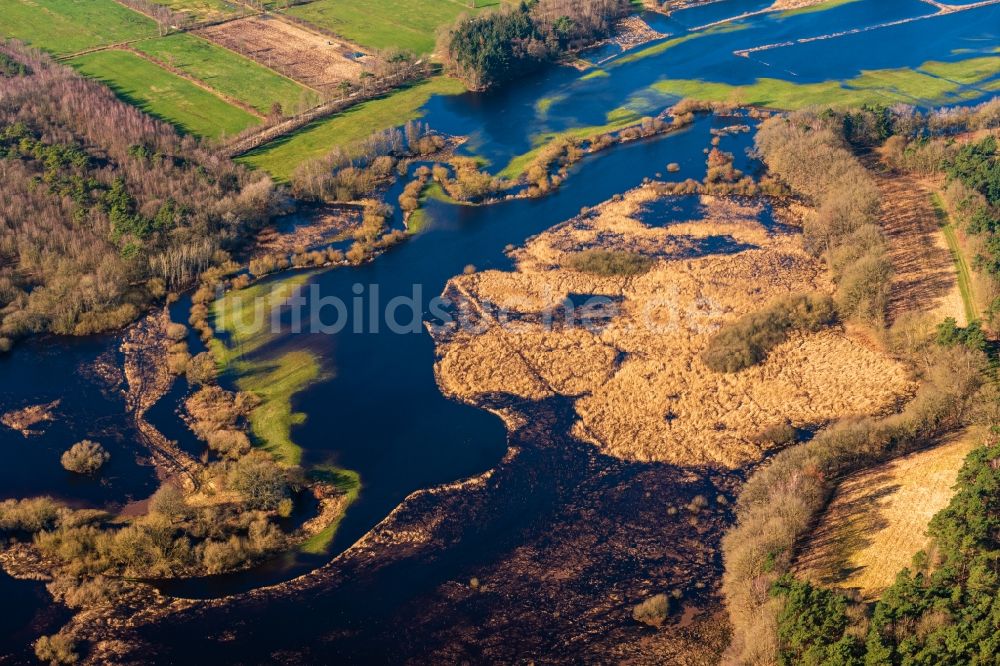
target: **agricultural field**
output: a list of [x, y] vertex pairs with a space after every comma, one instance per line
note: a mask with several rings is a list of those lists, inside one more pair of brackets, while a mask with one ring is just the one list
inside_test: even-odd
[[364, 139], [376, 131], [401, 125], [421, 115], [420, 109], [433, 94], [457, 94], [465, 90], [458, 81], [444, 77], [435, 77], [394, 92], [386, 96], [364, 102], [331, 117], [317, 121], [291, 136], [282, 137], [237, 159], [247, 165], [265, 170], [278, 180], [287, 180], [297, 166], [304, 161], [322, 156], [337, 146], [346, 146]]
[[859, 589], [865, 599], [876, 599], [880, 592], [892, 584], [898, 572], [909, 565], [913, 555], [927, 546], [926, 528], [931, 518], [951, 501], [958, 472], [965, 458], [979, 440], [969, 435], [957, 437], [932, 449], [912, 454], [884, 465], [855, 474], [841, 484], [815, 532], [811, 536], [796, 566], [800, 575], [816, 582], [835, 587]]
[[286, 113], [318, 103], [319, 95], [293, 81], [233, 52], [191, 34], [181, 33], [136, 43], [135, 48], [163, 63], [180, 70], [227, 96], [237, 99], [264, 114], [269, 113], [273, 104], [278, 103]]
[[100, 46], [149, 37], [157, 35], [157, 28], [152, 20], [111, 0], [5, 0], [0, 15], [0, 35], [16, 38], [38, 48], [60, 55], [73, 53]]
[[276, 17], [253, 16], [208, 27], [198, 32], [201, 36], [276, 71], [317, 91], [334, 94], [341, 82], [356, 80], [364, 70], [362, 60], [354, 57], [355, 48], [335, 42], [326, 37]]
[[288, 13], [341, 36], [362, 46], [374, 49], [399, 48], [421, 54], [431, 53], [434, 49], [436, 31], [440, 26], [452, 23], [460, 14], [500, 7], [504, 3], [496, 0], [474, 2], [476, 9], [469, 8], [469, 3], [456, 0], [381, 0], [377, 3], [364, 0], [317, 0], [290, 8]]
[[173, 124], [186, 133], [215, 138], [224, 134], [234, 135], [259, 121], [248, 112], [228, 103], [217, 96], [133, 53], [119, 50], [104, 50], [75, 58], [69, 63], [82, 73], [108, 85], [124, 100], [155, 116]]

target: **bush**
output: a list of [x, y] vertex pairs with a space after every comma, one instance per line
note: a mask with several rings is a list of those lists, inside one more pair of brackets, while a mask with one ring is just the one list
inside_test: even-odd
[[100, 575], [90, 578], [81, 579], [74, 576], [61, 575], [55, 578], [45, 587], [56, 601], [60, 601], [70, 608], [90, 608], [109, 605], [126, 593], [126, 582]]
[[634, 607], [633, 612], [633, 618], [637, 621], [653, 627], [660, 627], [667, 620], [670, 610], [670, 600], [668, 596], [661, 593], [650, 597]]
[[61, 455], [61, 464], [66, 470], [80, 474], [93, 474], [103, 466], [110, 458], [110, 454], [98, 443], [88, 440], [84, 440], [75, 444]]
[[66, 664], [75, 664], [80, 657], [76, 652], [76, 642], [70, 637], [60, 632], [51, 636], [42, 636], [35, 642], [35, 654], [39, 660], [53, 665]]
[[890, 289], [893, 270], [889, 259], [883, 254], [867, 254], [845, 269], [838, 286], [837, 303], [839, 310], [846, 315], [856, 318], [866, 323], [877, 326], [884, 325], [890, 298]]
[[612, 251], [595, 249], [580, 252], [570, 255], [565, 264], [572, 270], [604, 276], [630, 276], [645, 273], [653, 266], [655, 260], [637, 253], [626, 251]]
[[270, 510], [276, 509], [282, 500], [289, 496], [290, 491], [286, 473], [269, 455], [261, 451], [254, 451], [233, 463], [227, 479], [228, 486], [242, 496], [249, 507], [257, 509]]
[[800, 294], [776, 300], [759, 312], [749, 314], [722, 328], [710, 341], [702, 356], [703, 361], [712, 371], [732, 373], [755, 365], [764, 360], [771, 349], [785, 341], [790, 333], [795, 330], [814, 332], [836, 323], [836, 314], [831, 297], [823, 295], [812, 295]]
[[176, 342], [186, 339], [188, 331], [186, 325], [172, 322], [167, 325], [165, 333], [168, 339]]
[[35, 498], [18, 500], [6, 500], [0, 503], [0, 530], [7, 531], [24, 531], [33, 533], [53, 527], [58, 521], [60, 507], [54, 500], [48, 497]]
[[187, 361], [186, 368], [186, 374], [188, 381], [193, 384], [202, 385], [212, 384], [216, 381], [218, 372], [216, 362], [211, 352], [206, 351], [198, 354], [192, 357]]
[[206, 570], [210, 573], [218, 573], [233, 569], [247, 560], [245, 549], [239, 537], [232, 536], [228, 541], [209, 541], [205, 543], [202, 553], [202, 562]]
[[164, 484], [154, 493], [150, 499], [150, 511], [156, 513], [160, 514], [170, 519], [175, 519], [180, 518], [187, 514], [188, 509], [183, 491], [177, 485], [168, 482]]

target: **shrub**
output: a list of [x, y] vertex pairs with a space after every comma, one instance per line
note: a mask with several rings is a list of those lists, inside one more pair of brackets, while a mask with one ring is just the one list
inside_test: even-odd
[[866, 323], [879, 326], [884, 324], [889, 302], [892, 273], [892, 265], [884, 254], [868, 254], [845, 269], [838, 286], [837, 303], [839, 310], [846, 315], [855, 317]]
[[785, 341], [793, 330], [816, 331], [836, 323], [836, 314], [831, 297], [823, 295], [800, 294], [776, 300], [759, 312], [749, 314], [722, 328], [711, 340], [701, 357], [709, 368], [717, 372], [736, 372], [764, 361], [771, 349]]
[[62, 575], [53, 579], [46, 587], [55, 600], [60, 601], [70, 608], [89, 608], [108, 605], [125, 593], [127, 585], [122, 581], [99, 575], [92, 578], [81, 579], [74, 576]]
[[261, 451], [254, 451], [233, 463], [227, 479], [228, 486], [240, 494], [250, 508], [269, 510], [276, 509], [281, 501], [289, 496], [289, 486], [286, 473], [269, 455]]
[[110, 458], [110, 454], [98, 443], [88, 440], [81, 440], [61, 455], [61, 464], [66, 470], [80, 474], [92, 474], [101, 468]]
[[187, 513], [187, 506], [183, 491], [177, 485], [168, 482], [164, 484], [154, 493], [150, 499], [150, 511], [160, 514], [170, 519], [174, 519], [182, 517]]
[[166, 335], [168, 339], [176, 342], [184, 340], [187, 336], [187, 327], [183, 324], [171, 322], [166, 326]]
[[0, 503], [0, 530], [7, 531], [24, 531], [33, 533], [53, 527], [58, 520], [60, 507], [54, 500], [48, 497], [35, 498], [18, 500], [6, 500]]
[[241, 540], [234, 536], [225, 541], [209, 541], [204, 544], [202, 555], [202, 562], [206, 570], [210, 573], [218, 573], [233, 569], [246, 560], [246, 552]]
[[633, 608], [633, 618], [637, 621], [650, 626], [657, 627], [661, 626], [667, 620], [670, 610], [670, 600], [667, 595], [662, 593], [649, 597]]
[[62, 633], [58, 633], [51, 636], [42, 636], [35, 642], [35, 654], [39, 660], [53, 665], [66, 664], [75, 664], [80, 657], [76, 652], [76, 643], [71, 637]]
[[206, 351], [198, 354], [192, 357], [187, 361], [186, 370], [186, 374], [188, 381], [194, 384], [201, 385], [213, 384], [216, 380], [218, 371], [216, 362], [211, 352]]
[[570, 255], [565, 264], [572, 270], [606, 276], [630, 276], [645, 273], [653, 266], [655, 260], [637, 253], [626, 251], [612, 251], [595, 249], [580, 252]]

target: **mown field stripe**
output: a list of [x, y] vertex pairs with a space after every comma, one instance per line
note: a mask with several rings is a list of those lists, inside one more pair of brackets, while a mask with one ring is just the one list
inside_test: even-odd
[[932, 205], [937, 213], [940, 227], [945, 238], [954, 261], [958, 276], [958, 283], [963, 303], [967, 321], [970, 323], [979, 319], [977, 306], [974, 295], [971, 270], [957, 237], [956, 229], [943, 201], [938, 193], [931, 193], [931, 199]]

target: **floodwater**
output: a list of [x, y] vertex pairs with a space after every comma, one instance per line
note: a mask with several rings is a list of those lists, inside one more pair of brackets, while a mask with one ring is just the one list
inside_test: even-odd
[[[690, 127], [666, 136], [620, 146], [580, 161], [558, 191], [541, 199], [508, 201], [488, 206], [458, 206], [434, 200], [427, 203], [428, 225], [418, 235], [366, 265], [318, 272], [308, 283], [318, 296], [362, 303], [364, 312], [339, 333], [287, 333], [261, 353], [272, 354], [305, 347], [318, 356], [328, 377], [295, 397], [293, 408], [307, 415], [305, 422], [294, 427], [291, 438], [305, 450], [304, 465], [330, 463], [359, 472], [363, 486], [358, 501], [351, 506], [325, 556], [291, 555], [242, 574], [179, 582], [162, 588], [169, 593], [198, 599], [235, 594], [326, 566], [373, 528], [413, 492], [472, 477], [496, 466], [509, 447], [502, 422], [488, 412], [444, 398], [433, 379], [434, 344], [421, 322], [433, 319], [429, 300], [441, 293], [448, 279], [472, 264], [478, 270], [511, 266], [504, 250], [610, 197], [665, 172], [668, 162], [681, 165], [670, 179], [702, 178], [711, 127], [737, 121], [702, 116]], [[567, 67], [553, 68], [490, 94], [437, 97], [428, 101], [424, 120], [438, 131], [471, 137], [463, 152], [485, 158], [497, 171], [548, 133], [604, 124], [615, 109], [654, 115], [677, 99], [651, 89], [658, 80], [677, 79], [747, 85], [764, 76], [800, 83], [853, 79], [866, 70], [915, 67], [932, 60], [946, 62], [995, 54], [1000, 11], [998, 5], [917, 20], [938, 10], [922, 0], [858, 0], [822, 12], [756, 15], [694, 32], [689, 30], [766, 7], [770, 2], [723, 0], [648, 20], [667, 39], [688, 38], [642, 59], [600, 51], [604, 76], [589, 75]], [[0, 498], [49, 494], [79, 505], [116, 507], [149, 495], [156, 486], [152, 468], [138, 460], [119, 385], [97, 376], [93, 368], [121, 363], [118, 336], [100, 336], [79, 340], [44, 340], [30, 343], [0, 361], [0, 405], [5, 410], [61, 399], [54, 421], [37, 426], [41, 434], [27, 437], [0, 426], [0, 443], [8, 463], [0, 469]], [[423, 563], [402, 560], [382, 580], [373, 572], [366, 583], [332, 595], [319, 616], [310, 604], [282, 605], [282, 624], [311, 628], [315, 635], [391, 613], [402, 594], [430, 593], [429, 583], [419, 584]], [[23, 654], [29, 638], [48, 630], [58, 613], [47, 606], [41, 586], [0, 577], [0, 593], [18, 599], [19, 613], [7, 618], [0, 636], [0, 651]], [[443, 554], [438, 565], [461, 570], [471, 561], [489, 561], [492, 548], [514, 546], [516, 532], [537, 519], [528, 500], [492, 523], [478, 525], [479, 546]], [[98, 480], [74, 479], [59, 466], [59, 453], [83, 437], [101, 441], [113, 454], [106, 474]], [[276, 617], [256, 613], [240, 619], [240, 640], [224, 646], [226, 656], [265, 661]], [[228, 622], [207, 612], [195, 620], [151, 629], [144, 637], [179, 659], [190, 655], [187, 639]], [[181, 381], [148, 415], [165, 434], [191, 449], [198, 447], [175, 413], [187, 389]], [[721, 148], [737, 155], [737, 167], [751, 173], [757, 166], [747, 154], [749, 133], [723, 137]], [[648, 212], [658, 225], [690, 215], [695, 207], [681, 199]], [[995, 77], [974, 87], [963, 83], [956, 101], [973, 102], [997, 89]], [[401, 297], [413, 299], [415, 310], [401, 304], [394, 313], [409, 332], [391, 331], [383, 306]], [[733, 52], [771, 44], [786, 45], [741, 56]], [[840, 32], [887, 23], [894, 25], [827, 38]], [[358, 595], [375, 594], [356, 606]]]

